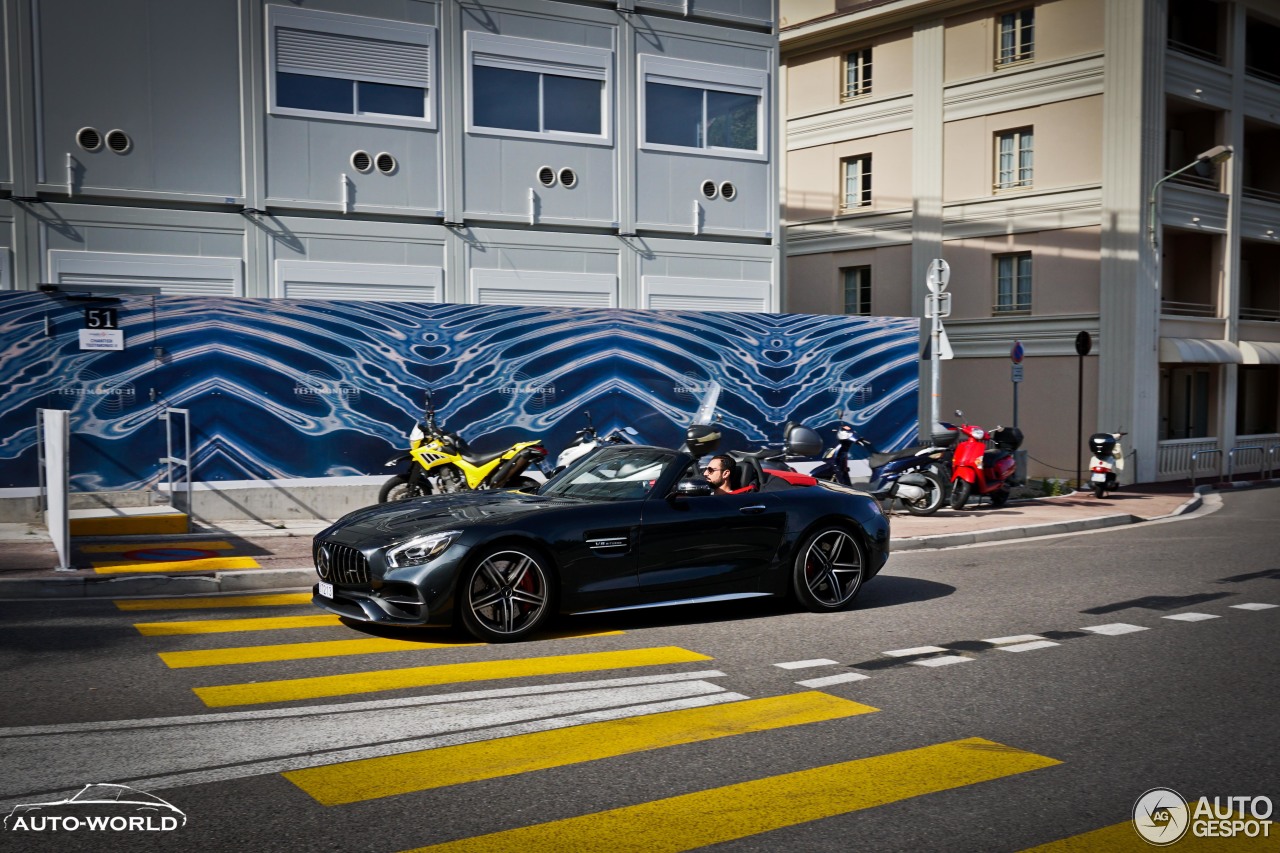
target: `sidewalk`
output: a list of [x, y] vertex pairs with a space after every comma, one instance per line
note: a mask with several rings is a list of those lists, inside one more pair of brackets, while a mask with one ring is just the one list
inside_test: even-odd
[[[326, 526], [325, 522], [229, 522], [184, 535], [77, 538], [72, 542], [71, 571], [56, 571], [57, 557], [45, 530], [34, 525], [0, 524], [0, 600], [75, 597], [169, 596], [307, 588], [315, 581], [310, 549], [312, 536]], [[1010, 501], [1004, 508], [994, 509], [987, 503], [970, 503], [963, 512], [944, 508], [932, 516], [921, 518], [897, 511], [891, 516], [892, 551], [946, 548], [980, 543], [1075, 532], [1143, 522], [1193, 512], [1215, 487], [1201, 485], [1193, 495], [1187, 482], [1128, 486], [1102, 500], [1087, 493]], [[1280, 485], [1280, 480], [1271, 480], [1249, 485]]]

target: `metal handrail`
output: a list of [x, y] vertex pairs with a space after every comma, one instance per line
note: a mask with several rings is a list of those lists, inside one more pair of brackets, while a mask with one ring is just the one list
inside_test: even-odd
[[1257, 445], [1238, 445], [1231, 448], [1227, 454], [1227, 474], [1226, 481], [1229, 483], [1233, 482], [1234, 466], [1234, 457], [1237, 452], [1243, 453], [1249, 451], [1256, 451], [1260, 454], [1264, 454], [1264, 448]]
[[1190, 459], [1190, 473], [1191, 487], [1194, 491], [1196, 483], [1197, 459], [1201, 456], [1215, 454], [1221, 455], [1223, 452], [1219, 447], [1214, 449], [1202, 450], [1192, 452]]
[[[191, 491], [192, 474], [190, 433], [191, 429], [190, 410], [181, 408], [167, 408], [160, 414], [160, 419], [165, 421], [166, 455], [160, 461], [166, 465], [166, 478], [170, 491], [170, 501], [174, 509], [178, 509], [176, 499], [178, 490], [173, 478], [173, 469], [175, 465], [182, 466], [184, 482], [183, 489], [185, 496], [183, 511], [189, 514], [192, 510]], [[174, 454], [172, 427], [172, 418], [174, 414], [183, 415], [183, 446], [184, 456], [177, 458]]]

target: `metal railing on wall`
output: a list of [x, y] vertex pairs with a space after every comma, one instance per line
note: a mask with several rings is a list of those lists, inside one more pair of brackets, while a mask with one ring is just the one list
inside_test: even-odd
[[[166, 455], [159, 461], [166, 465], [166, 479], [170, 492], [170, 500], [173, 507], [189, 514], [191, 510], [191, 487], [192, 479], [190, 410], [181, 408], [166, 408], [159, 417], [165, 423]], [[174, 444], [174, 415], [182, 416], [182, 456], [175, 455]], [[178, 505], [179, 484], [174, 481], [174, 466], [181, 468], [183, 500], [181, 508]]]
[[1218, 448], [1193, 451], [1190, 456], [1190, 464], [1189, 477], [1192, 489], [1195, 489], [1198, 468], [1197, 463], [1200, 457], [1215, 455], [1219, 456], [1219, 468], [1221, 461], [1222, 449]]

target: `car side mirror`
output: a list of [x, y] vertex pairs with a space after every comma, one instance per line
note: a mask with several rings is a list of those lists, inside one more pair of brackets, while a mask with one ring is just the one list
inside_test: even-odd
[[709, 482], [704, 479], [686, 479], [678, 482], [675, 489], [672, 494], [672, 497], [682, 497], [682, 498], [712, 495], [713, 491]]

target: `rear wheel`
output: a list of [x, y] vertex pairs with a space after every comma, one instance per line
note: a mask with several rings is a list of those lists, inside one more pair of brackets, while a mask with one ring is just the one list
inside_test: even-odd
[[921, 516], [933, 515], [941, 506], [946, 495], [946, 488], [941, 479], [932, 473], [924, 473], [924, 477], [928, 482], [922, 487], [925, 491], [924, 495], [916, 501], [903, 501], [905, 507], [910, 514]]
[[967, 480], [961, 479], [954, 480], [950, 497], [950, 505], [953, 510], [962, 510], [970, 496], [972, 485]]
[[807, 538], [798, 553], [793, 572], [793, 589], [800, 604], [811, 612], [829, 612], [841, 610], [851, 605], [861, 588], [865, 573], [864, 553], [856, 538], [844, 527], [827, 527], [818, 530]]
[[526, 492], [535, 490], [541, 485], [538, 481], [531, 478], [521, 476], [513, 481], [505, 487], [519, 491]]
[[1092, 484], [1092, 488], [1095, 498], [1101, 499], [1105, 497], [1106, 488], [1104, 483], [1097, 482]]
[[990, 499], [993, 507], [998, 509], [1004, 507], [1010, 498], [1010, 489], [1005, 487], [991, 494]]
[[384, 483], [380, 490], [378, 499], [379, 503], [393, 502], [422, 496], [430, 493], [431, 489], [429, 483], [419, 480], [411, 480], [405, 475], [396, 475]]
[[482, 554], [461, 577], [459, 591], [459, 606], [462, 623], [471, 634], [487, 642], [507, 642], [525, 639], [543, 623], [551, 612], [555, 589], [555, 580], [548, 558], [531, 548], [519, 546], [508, 548], [496, 548]]

